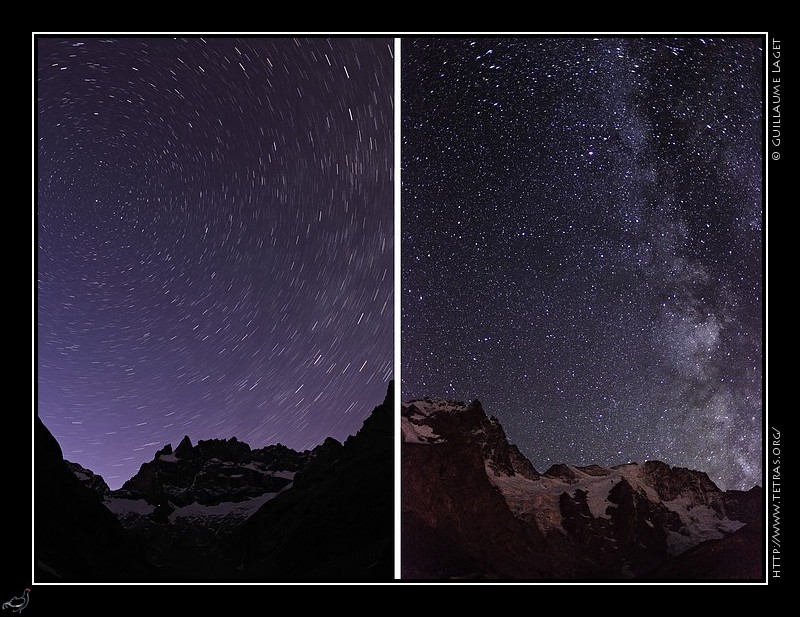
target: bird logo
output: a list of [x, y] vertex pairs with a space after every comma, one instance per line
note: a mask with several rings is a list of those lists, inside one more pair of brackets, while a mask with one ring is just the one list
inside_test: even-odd
[[20, 613], [28, 604], [29, 598], [30, 589], [26, 588], [24, 591], [22, 596], [18, 597], [13, 597], [2, 605], [2, 609], [6, 609], [10, 608], [14, 612]]

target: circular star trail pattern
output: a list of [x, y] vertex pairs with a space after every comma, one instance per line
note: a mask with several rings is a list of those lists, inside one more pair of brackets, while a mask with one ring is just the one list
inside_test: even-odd
[[37, 103], [38, 413], [62, 445], [65, 457], [102, 474], [112, 487], [121, 485], [166, 442], [174, 445], [187, 433], [193, 440], [234, 436], [256, 447], [279, 442], [296, 449], [310, 448], [331, 436], [341, 440], [357, 431], [372, 408], [383, 400], [392, 371], [393, 323], [393, 59], [391, 39], [169, 39], [41, 39], [37, 41]]
[[482, 39], [404, 40], [402, 59], [402, 349], [404, 398], [435, 396], [467, 400], [478, 397], [540, 471], [555, 462], [613, 464], [654, 459], [705, 471], [723, 488], [748, 488], [762, 479], [762, 103], [763, 39], [586, 39]]

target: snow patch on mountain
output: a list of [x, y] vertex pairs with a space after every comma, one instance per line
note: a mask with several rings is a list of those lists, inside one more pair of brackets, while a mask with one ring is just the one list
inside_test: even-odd
[[412, 422], [413, 415], [411, 418], [405, 417], [401, 417], [401, 429], [403, 442], [412, 443], [425, 444], [440, 443], [444, 441], [441, 436], [436, 434], [431, 427], [424, 424], [416, 424]]
[[668, 552], [672, 555], [677, 555], [706, 540], [719, 539], [734, 532], [744, 526], [745, 523], [721, 517], [719, 513], [707, 505], [698, 502], [685, 495], [681, 495], [670, 501], [663, 501], [655, 489], [643, 480], [643, 466], [633, 463], [618, 466], [613, 469], [624, 477], [634, 489], [644, 493], [650, 501], [661, 504], [678, 515], [683, 525], [679, 532], [667, 530]]
[[524, 519], [533, 518], [538, 526], [544, 531], [556, 529], [563, 532], [562, 521], [559, 504], [559, 497], [566, 487], [564, 483], [543, 478], [532, 480], [518, 474], [511, 476], [497, 471], [486, 461], [485, 466], [487, 476], [492, 484], [500, 491], [512, 512], [517, 516]]
[[117, 497], [109, 497], [102, 502], [111, 512], [118, 516], [124, 516], [132, 514], [146, 516], [150, 514], [155, 510], [155, 506], [148, 503], [143, 499], [128, 499]]
[[295, 471], [282, 470], [278, 471], [272, 471], [268, 472], [271, 476], [276, 477], [282, 478], [290, 480], [293, 480], [297, 472]]
[[692, 501], [688, 498], [682, 496], [670, 501], [662, 502], [664, 506], [678, 514], [683, 525], [680, 532], [668, 531], [667, 538], [668, 551], [672, 555], [677, 555], [706, 540], [719, 539], [734, 532], [743, 527], [744, 523], [726, 518], [720, 518], [719, 514], [709, 507]]
[[609, 491], [619, 481], [619, 477], [615, 478], [608, 476], [591, 476], [572, 466], [568, 468], [581, 478], [578, 483], [543, 476], [533, 481], [518, 474], [510, 476], [497, 471], [487, 462], [485, 466], [487, 475], [491, 483], [498, 488], [513, 512], [522, 518], [534, 518], [537, 524], [543, 531], [556, 530], [566, 533], [562, 526], [563, 517], [560, 510], [560, 495], [567, 492], [572, 498], [579, 489], [587, 492], [587, 504], [594, 518], [611, 519], [606, 512], [608, 507], [617, 507], [608, 500]]
[[656, 490], [648, 484], [643, 481], [642, 474], [642, 466], [635, 463], [628, 463], [613, 467], [611, 471], [625, 479], [634, 489], [644, 493], [650, 501], [657, 503], [662, 502]]
[[427, 398], [403, 403], [404, 410], [408, 412], [412, 406], [423, 416], [431, 416], [440, 413], [457, 413], [465, 410], [467, 406], [464, 402], [440, 399], [435, 399]]
[[574, 466], [566, 466], [578, 479], [569, 481], [543, 476], [533, 481], [519, 475], [510, 476], [498, 471], [490, 462], [485, 462], [486, 474], [492, 484], [497, 487], [514, 513], [524, 519], [533, 518], [542, 531], [557, 530], [564, 532], [560, 507], [560, 495], [565, 492], [574, 498], [577, 490], [585, 491], [587, 504], [594, 518], [611, 519], [607, 509], [618, 507], [608, 499], [611, 489], [624, 479], [637, 491], [644, 493], [651, 502], [662, 505], [680, 516], [682, 527], [679, 532], [668, 530], [667, 537], [669, 554], [677, 555], [706, 540], [718, 539], [730, 534], [743, 527], [744, 523], [721, 517], [718, 512], [685, 496], [681, 496], [671, 501], [662, 501], [655, 489], [643, 482], [641, 465], [629, 464], [610, 469], [608, 475], [591, 475]]
[[264, 504], [274, 498], [279, 493], [266, 493], [261, 496], [239, 502], [225, 502], [215, 505], [206, 506], [195, 502], [175, 510], [168, 517], [170, 522], [174, 523], [179, 519], [197, 519], [222, 518], [232, 516], [243, 519], [248, 518]]

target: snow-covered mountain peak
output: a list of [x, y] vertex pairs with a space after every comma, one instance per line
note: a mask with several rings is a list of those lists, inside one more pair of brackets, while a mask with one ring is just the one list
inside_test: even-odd
[[462, 401], [449, 400], [436, 398], [425, 398], [402, 403], [403, 413], [414, 414], [414, 413], [425, 416], [432, 416], [441, 413], [457, 413], [465, 410], [468, 406]]
[[[643, 576], [665, 562], [702, 543], [723, 540], [751, 523], [758, 524], [761, 489], [722, 492], [703, 472], [670, 466], [660, 461], [631, 462], [615, 466], [554, 464], [541, 476], [515, 446], [509, 443], [497, 417], [488, 417], [478, 401], [469, 405], [460, 402], [425, 399], [404, 404], [402, 411], [403, 457], [403, 504], [409, 513], [403, 525], [424, 529], [425, 543], [438, 541], [439, 533], [445, 546], [459, 546], [451, 558], [461, 560], [467, 553], [480, 560], [497, 548], [497, 562], [485, 572], [493, 577], [515, 572], [551, 572], [550, 576], [591, 576], [601, 573], [616, 577]], [[527, 551], [552, 557], [552, 562], [518, 569], [528, 556], [514, 566], [507, 562], [510, 554], [524, 555]], [[430, 553], [419, 552], [421, 572], [427, 572]], [[490, 538], [493, 548], [475, 538]]]

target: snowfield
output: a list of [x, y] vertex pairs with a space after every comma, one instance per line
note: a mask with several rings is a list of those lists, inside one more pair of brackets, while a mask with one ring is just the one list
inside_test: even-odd
[[196, 502], [174, 510], [169, 516], [169, 521], [175, 523], [178, 519], [211, 518], [221, 518], [231, 516], [246, 519], [250, 516], [264, 504], [274, 498], [279, 493], [266, 493], [258, 497], [238, 502], [226, 502], [216, 505], [210, 506], [202, 505]]
[[743, 527], [743, 523], [720, 517], [712, 508], [694, 503], [687, 497], [679, 497], [671, 501], [662, 501], [654, 489], [643, 482], [641, 477], [642, 467], [635, 464], [624, 465], [614, 469], [609, 469], [609, 475], [603, 476], [589, 475], [576, 466], [568, 466], [569, 470], [577, 476], [577, 481], [567, 481], [557, 478], [541, 477], [534, 481], [519, 475], [509, 476], [496, 470], [487, 463], [486, 472], [491, 483], [497, 487], [514, 513], [522, 519], [533, 518], [542, 531], [556, 530], [564, 533], [559, 498], [565, 492], [574, 497], [577, 489], [587, 491], [587, 503], [593, 517], [611, 519], [606, 509], [618, 507], [608, 499], [611, 489], [624, 478], [635, 490], [645, 493], [652, 502], [657, 503], [678, 514], [683, 525], [680, 532], [668, 531], [667, 541], [669, 554], [677, 555], [705, 540], [718, 539]]
[[146, 516], [150, 514], [155, 510], [155, 506], [149, 504], [143, 499], [138, 499], [134, 500], [115, 497], [111, 497], [104, 500], [104, 505], [113, 513], [118, 516], [123, 515], [136, 514]]
[[562, 526], [562, 517], [560, 509], [560, 495], [565, 492], [574, 497], [577, 489], [587, 491], [587, 503], [593, 517], [611, 519], [605, 510], [609, 507], [617, 507], [607, 499], [611, 488], [620, 481], [620, 476], [591, 476], [572, 466], [568, 466], [570, 470], [578, 476], [578, 482], [568, 482], [558, 478], [541, 477], [535, 481], [519, 475], [508, 476], [493, 469], [487, 463], [486, 468], [487, 476], [503, 495], [512, 511], [523, 519], [533, 517], [537, 524], [543, 531], [556, 530], [566, 533]]
[[404, 442], [424, 444], [440, 443], [444, 441], [440, 436], [434, 433], [432, 428], [423, 424], [414, 424], [412, 420], [406, 417], [401, 417], [401, 426], [402, 438]]
[[[466, 409], [466, 405], [462, 402], [437, 399], [422, 399], [402, 404], [404, 412], [401, 418], [401, 428], [402, 440], [407, 443], [430, 444], [442, 443], [446, 440], [436, 433], [425, 422], [428, 418], [438, 413], [457, 413]], [[411, 406], [415, 407], [413, 412]]]
[[465, 403], [458, 401], [452, 401], [440, 399], [423, 399], [403, 403], [403, 408], [407, 410], [413, 405], [422, 416], [428, 417], [436, 413], [456, 413], [465, 410], [467, 406]]

